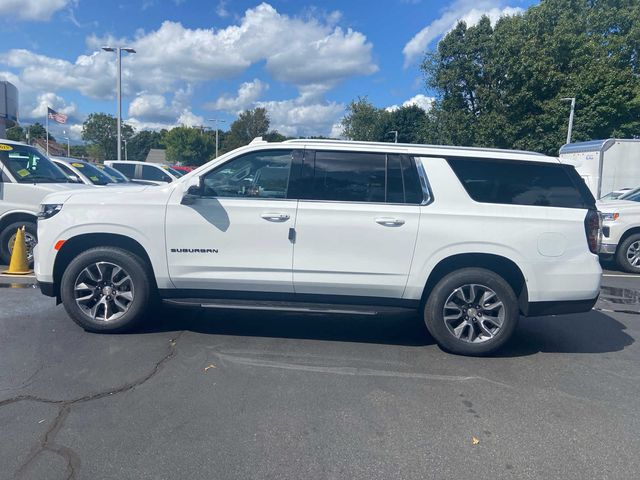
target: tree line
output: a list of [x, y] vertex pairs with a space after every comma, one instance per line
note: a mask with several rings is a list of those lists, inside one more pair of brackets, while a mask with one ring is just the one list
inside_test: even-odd
[[640, 0], [543, 0], [520, 15], [503, 17], [493, 26], [486, 16], [471, 28], [462, 22], [440, 40], [435, 50], [426, 52], [421, 68], [425, 76], [425, 87], [437, 98], [428, 112], [405, 108], [396, 113], [374, 107], [365, 97], [351, 103], [343, 123], [344, 135], [351, 139], [389, 141], [386, 131], [397, 129], [403, 141], [437, 144], [525, 149], [555, 155], [566, 139], [569, 111], [569, 104], [560, 100], [565, 97], [576, 97], [576, 105], [573, 141], [614, 137], [631, 138], [640, 136]]

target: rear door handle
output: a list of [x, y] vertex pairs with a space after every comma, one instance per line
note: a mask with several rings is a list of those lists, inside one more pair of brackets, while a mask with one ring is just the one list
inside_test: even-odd
[[399, 218], [389, 217], [377, 217], [375, 220], [377, 224], [388, 226], [399, 226], [404, 224], [405, 220]]
[[290, 217], [290, 215], [285, 213], [263, 213], [262, 215], [261, 213], [261, 218], [270, 221], [282, 222], [288, 220]]

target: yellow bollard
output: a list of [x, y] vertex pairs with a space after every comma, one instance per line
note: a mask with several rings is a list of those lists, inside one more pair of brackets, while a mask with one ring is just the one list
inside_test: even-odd
[[9, 269], [2, 274], [11, 275], [24, 275], [33, 272], [28, 268], [27, 251], [24, 232], [25, 226], [17, 230], [10, 262]]

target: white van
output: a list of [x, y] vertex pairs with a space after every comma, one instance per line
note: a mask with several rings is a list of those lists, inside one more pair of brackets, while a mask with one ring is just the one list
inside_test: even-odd
[[80, 189], [85, 189], [85, 186], [71, 183], [65, 174], [51, 161], [33, 147], [21, 143], [0, 139], [0, 264], [5, 264], [9, 262], [17, 229], [25, 225], [25, 234], [28, 250], [28, 261], [32, 262], [32, 250], [37, 241], [37, 229], [36, 222], [41, 200], [48, 194], [65, 190]]

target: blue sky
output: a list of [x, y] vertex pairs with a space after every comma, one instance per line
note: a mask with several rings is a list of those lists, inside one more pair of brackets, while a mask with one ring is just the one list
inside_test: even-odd
[[47, 105], [70, 115], [66, 128], [76, 140], [80, 138], [81, 123], [90, 112], [115, 113], [115, 55], [99, 50], [105, 44], [133, 46], [138, 52], [123, 59], [123, 118], [137, 129], [169, 128], [176, 125], [202, 125], [213, 117], [231, 122], [241, 110], [262, 106], [268, 109], [273, 127], [288, 135], [337, 135], [346, 104], [357, 96], [366, 96], [379, 107], [391, 107], [409, 102], [428, 108], [431, 95], [425, 88], [419, 64], [425, 49], [430, 49], [460, 18], [474, 24], [485, 13], [494, 21], [502, 15], [518, 14], [532, 4], [533, 0], [471, 0], [301, 1], [287, 0], [264, 2], [237, 0], [0, 0], [0, 26], [4, 34], [0, 54], [0, 78], [16, 83], [20, 91], [20, 116], [23, 123], [43, 120]]

